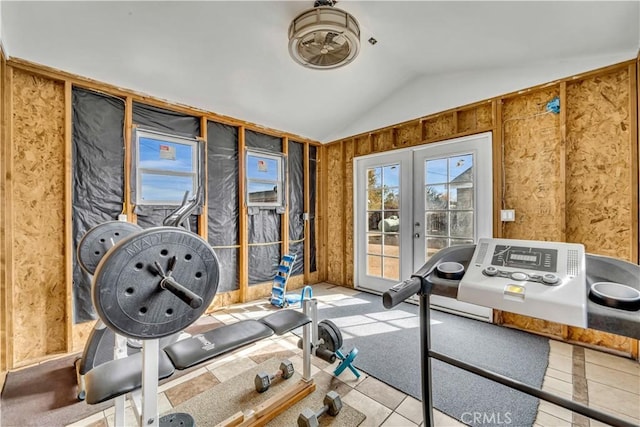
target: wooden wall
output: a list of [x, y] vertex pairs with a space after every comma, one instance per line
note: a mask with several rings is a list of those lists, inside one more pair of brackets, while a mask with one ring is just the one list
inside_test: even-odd
[[[493, 132], [494, 174], [494, 237], [583, 243], [588, 252], [620, 258], [638, 263], [638, 59], [629, 61], [509, 94], [332, 142], [326, 146], [330, 173], [326, 178], [329, 191], [326, 206], [328, 217], [327, 280], [335, 284], [353, 287], [353, 157], [439, 141], [489, 131]], [[609, 348], [638, 357], [638, 341], [610, 334], [570, 327], [514, 314], [497, 312], [495, 321], [504, 325], [530, 330], [556, 338]], [[516, 210], [516, 222], [500, 222], [499, 211], [504, 208]], [[546, 103], [557, 97], [562, 107], [559, 114], [547, 112]]]
[[[72, 85], [122, 97], [129, 107], [136, 101], [199, 117], [203, 123], [210, 120], [238, 127], [240, 135], [247, 129], [306, 144], [305, 153], [309, 153], [308, 146], [320, 143], [294, 135], [186, 106], [172, 104], [151, 97], [14, 58], [5, 61], [3, 57], [0, 79], [2, 90], [2, 139], [0, 231], [1, 250], [0, 255], [0, 373], [3, 378], [5, 371], [33, 364], [57, 355], [81, 351], [94, 322], [73, 325], [71, 309], [72, 285], [71, 267], [73, 258], [71, 220], [71, 129], [71, 97]], [[240, 271], [240, 290], [217, 295], [210, 310], [233, 303], [267, 296], [271, 290], [271, 282], [249, 287], [247, 263], [240, 260], [246, 271]], [[324, 279], [320, 269], [324, 262], [321, 251], [316, 250], [318, 271], [311, 272], [305, 267], [305, 274], [290, 278], [289, 287], [293, 289]], [[131, 108], [125, 108], [125, 123], [131, 127]], [[322, 150], [318, 150], [318, 173], [323, 170]], [[321, 221], [316, 221], [317, 242], [323, 233]], [[289, 236], [287, 227], [281, 243], [286, 248]], [[248, 244], [245, 233], [241, 245], [245, 250]], [[201, 229], [206, 230], [207, 226], [205, 217]], [[246, 215], [244, 205], [240, 211]], [[309, 263], [306, 251], [305, 264]], [[128, 128], [125, 134], [131, 136]]]

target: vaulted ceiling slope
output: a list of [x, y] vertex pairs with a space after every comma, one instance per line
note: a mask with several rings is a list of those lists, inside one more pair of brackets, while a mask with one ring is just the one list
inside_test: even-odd
[[[322, 71], [306, 69], [289, 58], [287, 31], [292, 18], [313, 6], [313, 1], [215, 1], [181, 2], [13, 1], [1, 0], [1, 38], [8, 56], [24, 59], [133, 90], [325, 142], [421, 116], [635, 57], [640, 46], [640, 10], [638, 1], [463, 2], [457, 1], [340, 1], [336, 6], [354, 15], [362, 28], [362, 50], [354, 62], [343, 68]], [[366, 41], [372, 36], [379, 41], [373, 46]]]

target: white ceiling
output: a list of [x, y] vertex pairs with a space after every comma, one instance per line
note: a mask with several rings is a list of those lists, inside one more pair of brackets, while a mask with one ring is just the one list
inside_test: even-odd
[[[190, 2], [144, 1], [140, 2], [52, 1], [1, 1], [1, 36], [6, 54], [158, 97], [325, 142], [461, 105], [636, 57], [640, 43], [640, 2], [578, 1], [527, 2], [341, 1], [336, 5], [358, 18], [362, 32], [362, 50], [354, 62], [343, 68], [327, 71], [309, 70], [295, 63], [288, 55], [287, 26], [297, 14], [313, 6], [313, 1], [208, 1]], [[375, 47], [366, 42], [372, 36], [379, 40]]]

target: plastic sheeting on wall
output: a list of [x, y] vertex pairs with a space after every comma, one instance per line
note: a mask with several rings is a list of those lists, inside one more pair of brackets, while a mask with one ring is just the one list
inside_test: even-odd
[[309, 256], [310, 268], [310, 272], [314, 272], [317, 271], [316, 260], [316, 217], [315, 219], [316, 207], [317, 165], [317, 147], [310, 145], [309, 148], [309, 193], [310, 219], [308, 225], [310, 228], [309, 236], [310, 240], [310, 252]]
[[[248, 216], [249, 268], [249, 285], [272, 281], [277, 271], [281, 256], [281, 216], [273, 209], [260, 209], [257, 214]], [[276, 153], [282, 153], [282, 140], [279, 138], [255, 132], [250, 130], [245, 130], [245, 144], [247, 148], [253, 148]]]
[[[124, 198], [124, 135], [123, 135], [125, 108], [124, 100], [73, 87], [72, 96], [73, 195], [72, 210], [74, 253], [81, 238], [89, 229], [104, 222], [117, 219], [123, 208]], [[97, 318], [91, 299], [91, 276], [82, 270], [74, 255], [73, 260], [73, 297], [74, 319], [76, 323], [92, 320]]]
[[239, 180], [238, 131], [236, 127], [209, 121], [207, 125], [208, 213], [208, 242], [214, 248], [220, 263], [220, 278], [217, 292], [227, 292], [239, 289], [239, 250], [238, 246], [239, 234], [239, 207], [238, 192]]
[[[156, 107], [134, 102], [132, 112], [132, 120], [133, 124], [149, 129], [188, 137], [200, 137], [200, 119], [195, 117], [172, 111]], [[177, 206], [136, 206], [134, 211], [137, 216], [137, 222], [141, 227], [146, 228], [162, 225], [164, 218], [170, 214]], [[192, 215], [190, 219], [191, 231], [198, 233], [197, 215]], [[135, 196], [135, 189], [132, 184], [132, 200]], [[133, 178], [131, 183], [134, 184]]]
[[304, 273], [304, 249], [305, 223], [303, 218], [304, 208], [304, 145], [289, 140], [288, 149], [288, 168], [289, 178], [288, 182], [289, 188], [289, 198], [288, 202], [289, 212], [289, 254], [296, 254], [296, 261], [291, 271], [291, 275], [298, 275]]

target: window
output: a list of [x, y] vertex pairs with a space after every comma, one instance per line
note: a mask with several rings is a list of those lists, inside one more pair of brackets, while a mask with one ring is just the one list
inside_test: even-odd
[[144, 130], [135, 129], [135, 137], [136, 157], [135, 162], [136, 172], [135, 176], [136, 204], [141, 205], [180, 205], [187, 190], [191, 195], [195, 195], [200, 181], [199, 177], [202, 169], [198, 140]]
[[246, 202], [247, 206], [269, 207], [283, 207], [285, 202], [283, 183], [285, 173], [284, 168], [283, 155], [279, 154], [265, 153], [249, 150], [246, 151]]

